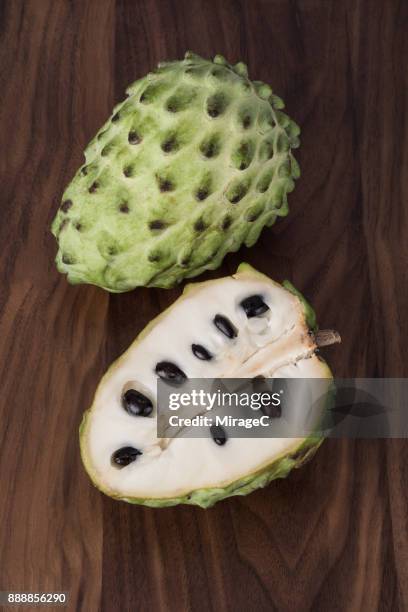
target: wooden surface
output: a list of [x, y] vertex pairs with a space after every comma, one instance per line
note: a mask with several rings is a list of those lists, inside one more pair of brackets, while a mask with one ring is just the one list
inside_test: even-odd
[[77, 428], [102, 373], [152, 317], [174, 300], [180, 290], [141, 290], [114, 296], [90, 286], [70, 287], [54, 268], [55, 243], [49, 229], [64, 187], [81, 163], [83, 149], [132, 80], [148, 71], [160, 59], [182, 57], [186, 48], [207, 56], [223, 52], [231, 61], [246, 60], [252, 77], [270, 82], [302, 129], [302, 146], [298, 155], [303, 175], [290, 199], [291, 215], [263, 234], [256, 246], [227, 257], [216, 277], [231, 272], [244, 259], [278, 279], [288, 278], [313, 301], [322, 327], [337, 327], [344, 343], [326, 351], [337, 376], [407, 376], [408, 296], [408, 125], [407, 120], [408, 2], [401, 0], [204, 0], [3, 0], [0, 4], [1, 32], [1, 294], [0, 589], [70, 591], [70, 611], [271, 611], [408, 611], [408, 443], [401, 441], [328, 441], [311, 463], [289, 477], [243, 499], [228, 500], [207, 511], [186, 507], [157, 510], [134, 507], [105, 498], [90, 485], [79, 460]]

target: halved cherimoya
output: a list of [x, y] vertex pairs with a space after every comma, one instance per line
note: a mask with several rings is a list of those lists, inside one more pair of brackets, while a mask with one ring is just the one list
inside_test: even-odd
[[[318, 346], [339, 341], [337, 332], [316, 332], [315, 314], [303, 297], [287, 282], [280, 285], [246, 264], [241, 264], [233, 276], [186, 286], [182, 295], [173, 305], [150, 323], [129, 348], [111, 367], [100, 382], [91, 409], [86, 412], [80, 428], [80, 440], [83, 462], [94, 484], [104, 493], [124, 501], [158, 507], [184, 503], [207, 507], [224, 498], [234, 495], [244, 495], [276, 478], [282, 478], [312, 455], [323, 439], [315, 433], [301, 438], [246, 438], [228, 437], [222, 429], [208, 428], [208, 436], [200, 438], [157, 438], [157, 378], [168, 380], [180, 390], [188, 378], [313, 378], [326, 380], [328, 396], [332, 385], [332, 375], [328, 366], [316, 353]], [[306, 407], [299, 405], [297, 410], [307, 412]]]

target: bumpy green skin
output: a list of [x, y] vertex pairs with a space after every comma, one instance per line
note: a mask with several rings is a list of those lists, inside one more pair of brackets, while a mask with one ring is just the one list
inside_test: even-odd
[[127, 91], [129, 97], [114, 109], [113, 114], [85, 150], [85, 162], [65, 191], [60, 209], [52, 225], [52, 231], [58, 241], [57, 267], [73, 283], [92, 283], [114, 292], [126, 291], [138, 286], [170, 287], [183, 279], [217, 267], [228, 252], [235, 251], [243, 244], [253, 246], [265, 225], [272, 225], [277, 217], [287, 215], [287, 194], [292, 190], [300, 169], [290, 150], [299, 145], [299, 127], [282, 112], [283, 103], [265, 83], [249, 81], [245, 65], [241, 63], [232, 66], [220, 55], [209, 61], [187, 52], [184, 60], [160, 64], [156, 71], [135, 82]]

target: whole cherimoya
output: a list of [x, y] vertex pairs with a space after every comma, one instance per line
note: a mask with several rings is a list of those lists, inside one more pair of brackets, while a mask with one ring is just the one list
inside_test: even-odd
[[[187, 286], [182, 296], [169, 308], [150, 323], [130, 347], [110, 368], [99, 384], [91, 409], [85, 414], [80, 432], [81, 451], [84, 464], [94, 484], [106, 494], [128, 502], [159, 507], [183, 503], [207, 507], [226, 497], [246, 494], [288, 474], [292, 468], [299, 466], [315, 452], [322, 440], [319, 429], [333, 391], [332, 375], [328, 366], [316, 353], [318, 346], [340, 341], [337, 333], [330, 331], [316, 331], [314, 311], [288, 282], [281, 286], [244, 263], [233, 276]], [[242, 379], [268, 385], [275, 380], [278, 393], [283, 379], [314, 379], [306, 390], [288, 386], [289, 396], [279, 410], [266, 408], [267, 429], [263, 437], [234, 437], [233, 428], [209, 425], [196, 430], [185, 421], [175, 435], [171, 437], [167, 428], [158, 432], [157, 425], [163, 422], [163, 397], [158, 410], [157, 380], [161, 379], [179, 396], [189, 390], [190, 382], [197, 390], [201, 379]], [[191, 402], [184, 405], [184, 417], [205, 413], [217, 419], [218, 404], [208, 414], [201, 404], [197, 409]], [[239, 416], [255, 414], [249, 406], [243, 406]], [[240, 407], [234, 408], [232, 414], [236, 414]]]
[[85, 150], [85, 162], [66, 189], [52, 229], [59, 243], [56, 264], [72, 283], [92, 283], [114, 292], [122, 292], [138, 286], [169, 287], [187, 277], [193, 277], [207, 269], [216, 269], [227, 253], [255, 243], [265, 225], [271, 226], [278, 216], [287, 215], [287, 193], [293, 190], [300, 169], [290, 150], [298, 146], [299, 127], [282, 111], [283, 103], [265, 83], [248, 80], [247, 67], [242, 62], [232, 66], [219, 54], [211, 62], [188, 52], [184, 60], [159, 64], [158, 69], [129, 86], [127, 99], [115, 107], [112, 115]]

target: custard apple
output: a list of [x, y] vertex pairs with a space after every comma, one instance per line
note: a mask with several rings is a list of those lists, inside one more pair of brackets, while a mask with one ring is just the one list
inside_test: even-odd
[[113, 109], [112, 115], [85, 150], [85, 162], [66, 189], [51, 230], [60, 244], [56, 260], [59, 271], [68, 275], [70, 283], [92, 283], [113, 292], [123, 292], [138, 286], [170, 287], [183, 279], [217, 267], [228, 252], [235, 251], [243, 244], [250, 246], [256, 242], [263, 227], [272, 225], [278, 217], [288, 214], [287, 195], [294, 187], [294, 181], [299, 175], [299, 168], [291, 150], [299, 145], [299, 128], [281, 109], [285, 106], [266, 83], [249, 80], [245, 63], [230, 65], [220, 54], [210, 61], [188, 52], [183, 61], [166, 62], [127, 88], [128, 98]]
[[[175, 505], [181, 503], [207, 507], [224, 498], [235, 495], [244, 495], [276, 478], [282, 478], [312, 455], [323, 439], [315, 432], [305, 437], [244, 438], [227, 437], [224, 431], [208, 429], [208, 434], [196, 439], [181, 435], [171, 438], [157, 438], [157, 379], [162, 378], [181, 388], [186, 380], [192, 378], [316, 378], [325, 385], [323, 397], [329, 396], [333, 378], [327, 365], [316, 353], [317, 345], [340, 341], [337, 332], [316, 332], [314, 312], [299, 293], [287, 282], [282, 286], [245, 264], [241, 264], [234, 276], [187, 286], [182, 295], [172, 306], [151, 322], [124, 354], [114, 363], [100, 382], [91, 409], [85, 413], [80, 429], [80, 444], [84, 465], [95, 485], [106, 494], [128, 502], [157, 507]], [[307, 411], [304, 403], [298, 402], [294, 407], [300, 420]]]

